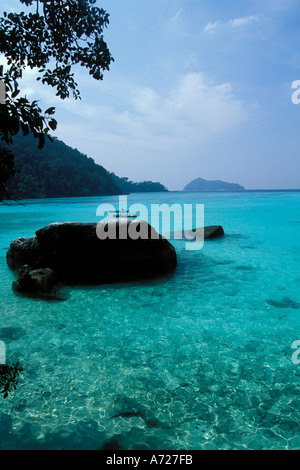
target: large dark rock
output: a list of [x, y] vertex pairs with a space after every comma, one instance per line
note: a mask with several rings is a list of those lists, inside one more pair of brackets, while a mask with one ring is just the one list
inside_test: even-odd
[[[75, 223], [71, 222], [50, 224], [36, 232], [36, 237], [22, 238], [12, 241], [7, 254], [7, 262], [11, 269], [17, 270], [21, 265], [27, 264], [31, 269], [50, 268], [64, 282], [74, 283], [89, 282], [111, 282], [125, 280], [146, 278], [164, 274], [174, 269], [178, 263], [174, 247], [163, 237], [156, 232], [147, 222], [127, 219], [112, 219], [101, 223]], [[115, 239], [110, 238], [100, 239], [97, 234], [108, 232], [115, 235]], [[139, 233], [146, 234], [147, 238], [137, 238]], [[132, 239], [135, 235], [137, 239]]]

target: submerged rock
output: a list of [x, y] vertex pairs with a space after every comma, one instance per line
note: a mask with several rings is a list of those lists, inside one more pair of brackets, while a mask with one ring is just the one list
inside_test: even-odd
[[15, 270], [26, 264], [31, 269], [50, 268], [64, 283], [109, 282], [146, 278], [164, 274], [174, 269], [177, 264], [177, 259], [175, 249], [165, 238], [160, 235], [145, 221], [122, 219], [111, 219], [111, 220], [99, 223], [75, 223], [71, 222], [50, 224], [36, 232], [36, 237], [26, 238], [20, 238], [11, 242], [7, 255], [7, 262], [10, 268]]
[[272, 299], [266, 301], [268, 304], [274, 307], [279, 308], [285, 309], [286, 308], [296, 309], [300, 309], [300, 303], [296, 302], [288, 297], [285, 297], [279, 301]]
[[180, 231], [176, 231], [171, 233], [170, 239], [180, 239], [184, 240], [201, 239], [205, 238], [203, 240], [218, 238], [224, 236], [224, 230], [222, 226], [218, 225], [209, 226], [201, 227], [189, 230]]
[[62, 287], [57, 277], [51, 268], [47, 268], [31, 269], [27, 265], [23, 265], [19, 267], [18, 272], [19, 277], [17, 281], [13, 282], [13, 286], [14, 290], [20, 293], [28, 295], [48, 296], [55, 297], [58, 290]]
[[26, 329], [25, 329], [21, 327], [4, 327], [0, 329], [0, 335], [1, 339], [10, 340], [17, 340], [26, 335]]
[[124, 450], [124, 449], [121, 445], [118, 439], [117, 439], [113, 437], [112, 438], [105, 442], [99, 450], [103, 450], [107, 451], [114, 450]]

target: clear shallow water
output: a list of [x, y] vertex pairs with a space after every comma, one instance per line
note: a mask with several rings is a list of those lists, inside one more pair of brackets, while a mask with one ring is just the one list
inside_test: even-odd
[[25, 206], [0, 206], [0, 339], [6, 343], [7, 363], [19, 362], [24, 369], [16, 390], [5, 400], [0, 396], [0, 449], [99, 449], [112, 440], [124, 449], [180, 450], [197, 449], [300, 449], [299, 420], [299, 386], [300, 366], [292, 363], [292, 343], [300, 338], [300, 192], [247, 192], [242, 193], [179, 193], [130, 195], [127, 203], [201, 203], [205, 205], [205, 225], [222, 224], [226, 235], [221, 239], [206, 242], [201, 251], [186, 251], [184, 241], [174, 241], [178, 257], [178, 267], [175, 274], [156, 281], [69, 289], [66, 302], [49, 302], [15, 296], [10, 286], [15, 276], [7, 267], [5, 257], [10, 241], [21, 236], [33, 236], [37, 229], [56, 221], [97, 221], [96, 210], [100, 202], [117, 202], [118, 198], [80, 198], [27, 201]]

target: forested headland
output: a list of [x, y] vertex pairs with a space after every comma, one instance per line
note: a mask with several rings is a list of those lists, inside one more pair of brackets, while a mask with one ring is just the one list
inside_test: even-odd
[[18, 200], [40, 198], [73, 197], [85, 197], [126, 194], [131, 192], [160, 191], [167, 191], [167, 189], [159, 183], [148, 181], [137, 183], [131, 181], [126, 177], [118, 177], [113, 173], [109, 173], [106, 169], [91, 158], [54, 137], [52, 143], [47, 138], [43, 149], [38, 149], [36, 139], [31, 135], [24, 137], [20, 133], [14, 137], [13, 143], [8, 146], [14, 155], [16, 174], [9, 184], [9, 188], [12, 193], [12, 198]]
[[139, 182], [135, 182], [131, 181], [128, 177], [119, 177], [113, 173], [109, 173], [124, 193], [145, 192], [164, 192], [169, 190], [159, 182], [145, 181]]

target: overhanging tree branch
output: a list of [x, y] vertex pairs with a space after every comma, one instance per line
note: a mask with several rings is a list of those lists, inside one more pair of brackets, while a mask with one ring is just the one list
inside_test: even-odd
[[[73, 66], [80, 65], [87, 69], [90, 75], [97, 80], [102, 80], [104, 71], [109, 70], [110, 65], [113, 60], [103, 36], [104, 31], [109, 23], [109, 16], [106, 11], [95, 6], [96, 0], [19, 0], [27, 7], [36, 6], [35, 12], [4, 13], [0, 21], [0, 51], [6, 58], [6, 69], [0, 65], [0, 79], [6, 86], [6, 97], [5, 104], [0, 104], [0, 139], [8, 144], [12, 142], [14, 136], [20, 131], [26, 136], [30, 131], [38, 140], [39, 149], [43, 147], [46, 135], [51, 139], [49, 132], [56, 130], [57, 122], [53, 117], [54, 107], [50, 108], [43, 113], [36, 100], [31, 102], [26, 97], [21, 97], [18, 82], [22, 77], [26, 68], [38, 69], [38, 75], [37, 80], [54, 88], [57, 96], [62, 99], [69, 98], [70, 94], [76, 99], [80, 98], [80, 92], [74, 79]], [[0, 201], [4, 199], [0, 194]]]
[[[81, 98], [71, 67], [78, 64], [86, 68], [91, 76], [97, 80], [102, 80], [104, 71], [108, 69], [113, 60], [103, 36], [104, 29], [109, 25], [109, 15], [102, 9], [94, 6], [97, 0], [67, 0], [63, 1], [43, 0], [19, 0], [28, 7], [36, 3], [36, 13], [5, 13], [0, 20], [0, 52], [5, 55], [7, 63], [7, 71], [0, 70], [0, 79], [6, 84], [8, 105], [7, 112], [11, 119], [9, 121], [12, 125], [12, 133], [6, 124], [3, 131], [1, 122], [0, 132], [1, 138], [6, 141], [10, 141], [15, 132], [17, 119], [24, 124], [27, 133], [28, 126], [35, 136], [41, 139], [40, 134], [45, 134], [54, 127], [54, 118], [47, 122], [36, 102], [29, 103], [26, 97], [22, 98], [17, 98], [20, 91], [18, 87], [18, 80], [22, 78], [24, 70], [28, 67], [32, 69], [38, 68], [38, 80], [56, 89], [56, 95], [63, 99], [67, 98], [72, 94], [75, 99]], [[39, 13], [39, 3], [43, 4], [42, 14]], [[32, 113], [32, 120], [28, 114]]]

